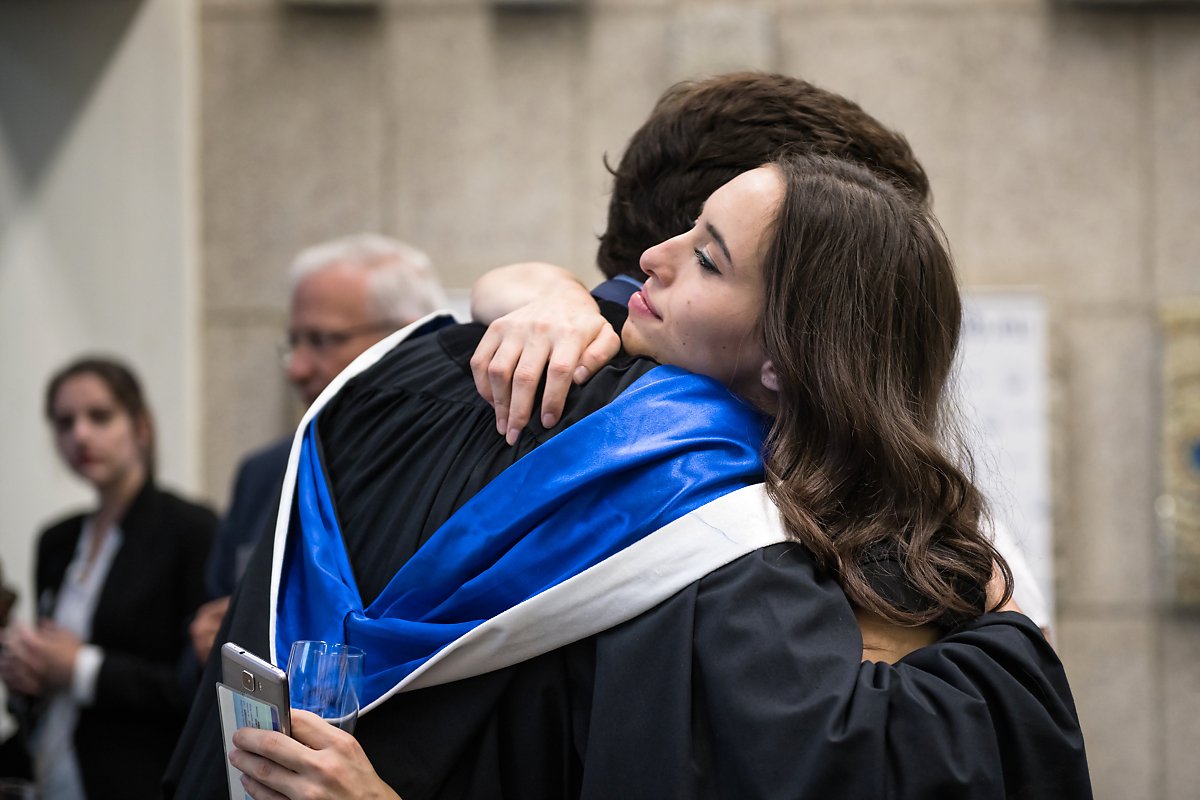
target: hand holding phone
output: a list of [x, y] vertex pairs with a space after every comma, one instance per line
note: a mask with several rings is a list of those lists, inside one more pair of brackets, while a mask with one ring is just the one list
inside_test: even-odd
[[[217, 684], [218, 704], [226, 756], [234, 749], [232, 742], [233, 733], [240, 728], [253, 728], [278, 731], [291, 736], [290, 706], [287, 675], [284, 671], [230, 641], [222, 645], [222, 682]], [[240, 785], [241, 772], [227, 762], [230, 798], [248, 797]]]
[[247, 722], [236, 727], [270, 728], [290, 735], [290, 706], [287, 674], [282, 670], [232, 642], [227, 642], [222, 647], [222, 682], [245, 699], [235, 701], [234, 710]]
[[283, 733], [289, 733], [290, 729], [286, 713], [290, 706], [287, 675], [284, 671], [236, 644], [227, 641], [222, 647], [222, 681], [230, 688], [257, 701], [277, 707], [282, 711]]

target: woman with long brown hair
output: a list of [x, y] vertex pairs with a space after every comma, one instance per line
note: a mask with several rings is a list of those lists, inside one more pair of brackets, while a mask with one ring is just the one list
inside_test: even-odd
[[37, 626], [12, 625], [0, 661], [0, 675], [11, 691], [23, 695], [35, 772], [42, 797], [70, 800], [107, 797], [158, 798], [161, 777], [195, 687], [179, 668], [187, 641], [187, 622], [202, 599], [204, 565], [217, 521], [211, 511], [158, 488], [154, 481], [154, 425], [137, 377], [122, 364], [107, 358], [84, 358], [65, 367], [53, 376], [46, 389], [45, 410], [60, 455], [69, 468], [96, 492], [96, 508], [50, 525], [38, 539], [36, 570]]
[[[772, 364], [778, 400], [766, 449], [767, 484], [792, 534], [808, 548], [819, 564], [834, 572], [854, 605], [904, 626], [933, 622], [953, 623], [977, 616], [983, 610], [984, 588], [998, 562], [1008, 595], [1012, 578], [980, 526], [985, 503], [979, 491], [947, 451], [954, 428], [947, 407], [947, 388], [957, 349], [962, 310], [952, 262], [934, 218], [868, 171], [830, 158], [789, 159], [773, 165], [787, 188], [764, 261], [765, 300], [761, 328], [763, 347]], [[898, 592], [888, 593], [879, 570], [897, 570]]]

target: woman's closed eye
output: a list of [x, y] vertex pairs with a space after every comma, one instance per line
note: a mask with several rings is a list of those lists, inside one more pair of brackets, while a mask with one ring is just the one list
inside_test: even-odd
[[694, 249], [694, 253], [698, 263], [703, 271], [713, 274], [721, 274], [720, 270], [712, 259], [701, 249]]

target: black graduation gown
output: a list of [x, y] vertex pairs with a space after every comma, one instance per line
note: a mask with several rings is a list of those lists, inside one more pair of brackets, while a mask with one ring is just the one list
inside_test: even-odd
[[[851, 609], [837, 584], [817, 572], [803, 547], [783, 543], [754, 552], [712, 573], [660, 605], [623, 625], [514, 666], [458, 682], [400, 694], [360, 718], [356, 735], [380, 775], [406, 799], [497, 798], [1090, 797], [1086, 763], [1073, 702], [1059, 662], [1032, 623], [1017, 614], [987, 615], [895, 666], [860, 664], [862, 643]], [[492, 410], [475, 394], [467, 363], [482, 328], [463, 325], [404, 344], [348, 384], [320, 415], [322, 455], [359, 587], [367, 602], [448, 516], [500, 471], [551, 434], [534, 425], [512, 449], [495, 433]], [[219, 675], [213, 658], [168, 775], [168, 796], [223, 799], [226, 785], [213, 686]], [[252, 559], [220, 636], [266, 655], [271, 543], [265, 540]], [[565, 424], [578, 419], [611, 399], [654, 364], [621, 358], [571, 395]]]

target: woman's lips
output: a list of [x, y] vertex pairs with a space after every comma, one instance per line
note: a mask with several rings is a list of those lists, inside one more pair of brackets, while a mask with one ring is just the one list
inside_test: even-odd
[[637, 313], [661, 320], [661, 316], [657, 312], [652, 303], [649, 297], [644, 290], [639, 290], [632, 295], [628, 302], [628, 306], [631, 312]]

